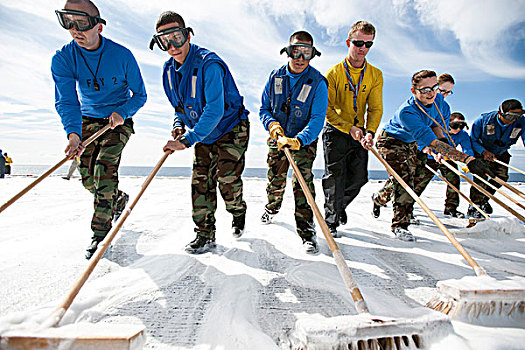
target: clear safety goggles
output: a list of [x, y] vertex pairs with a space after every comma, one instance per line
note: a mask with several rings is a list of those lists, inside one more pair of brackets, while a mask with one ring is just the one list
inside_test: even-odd
[[514, 112], [506, 112], [504, 113], [500, 113], [503, 119], [509, 122], [515, 121], [516, 120], [523, 116], [523, 112], [518, 113]]
[[176, 48], [182, 47], [186, 43], [188, 39], [189, 33], [194, 34], [192, 28], [188, 27], [184, 28], [180, 27], [172, 27], [154, 34], [149, 46], [152, 51], [155, 44], [156, 43], [161, 50], [166, 51], [168, 50], [170, 45], [172, 45]]
[[85, 12], [81, 11], [64, 9], [60, 10], [56, 10], [55, 12], [58, 18], [59, 23], [64, 29], [69, 30], [74, 26], [77, 30], [82, 32], [87, 31], [93, 28], [96, 24], [101, 23], [106, 25], [106, 21], [98, 16], [92, 16]]
[[289, 57], [293, 59], [299, 59], [301, 56], [305, 60], [311, 60], [313, 57], [321, 55], [321, 52], [316, 50], [316, 48], [309, 44], [300, 43], [296, 44], [292, 44], [288, 46], [283, 48], [280, 53], [286, 52]]
[[439, 86], [439, 84], [435, 84], [435, 85], [431, 87], [415, 88], [415, 90], [417, 90], [422, 94], [429, 94], [431, 92], [436, 92], [438, 90]]

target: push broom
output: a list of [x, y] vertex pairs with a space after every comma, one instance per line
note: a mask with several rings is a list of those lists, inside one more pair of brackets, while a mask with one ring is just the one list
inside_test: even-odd
[[345, 284], [351, 295], [359, 315], [335, 317], [324, 323], [311, 319], [304, 319], [298, 320], [293, 331], [289, 333], [289, 347], [296, 349], [350, 349], [354, 350], [377, 349], [420, 349], [428, 347], [432, 340], [451, 332], [453, 327], [447, 318], [423, 308], [419, 309], [417, 317], [413, 319], [371, 315], [364, 299], [343, 256], [330, 232], [328, 227], [303, 177], [288, 148], [283, 149], [296, 177], [319, 224], [334, 258], [335, 262]]
[[[521, 197], [521, 198], [525, 199], [525, 194], [514, 187], [510, 185], [501, 179], [496, 177], [494, 180], [497, 182], [510, 190]], [[501, 161], [495, 158], [495, 162], [505, 166], [518, 172], [524, 175], [525, 175], [524, 171], [517, 168]]]
[[474, 173], [470, 173], [479, 180], [492, 189], [496, 192], [500, 194], [518, 206], [522, 209], [525, 209], [525, 206], [498, 188], [482, 177]]
[[[509, 324], [508, 320], [490, 320], [490, 317], [498, 313], [510, 319], [513, 326], [521, 324], [522, 328], [525, 324], [525, 279], [521, 278], [512, 280], [498, 281], [488, 276], [487, 272], [477, 263], [430, 209], [378, 153], [372, 147], [371, 152], [396, 179], [409, 194], [424, 210], [473, 269], [477, 277], [468, 277], [458, 280], [439, 281], [437, 285], [438, 295], [427, 303], [427, 307], [442, 312], [452, 318], [471, 322], [479, 320], [488, 325], [500, 326]], [[442, 162], [453, 170], [457, 170], [446, 162]]]
[[[66, 156], [60, 161], [36, 179], [30, 184], [10, 199], [0, 207], [0, 213], [2, 212], [22, 196], [29, 191], [46, 178], [67, 161], [72, 158], [70, 156]], [[108, 124], [99, 130], [84, 142], [82, 142], [82, 146], [87, 146], [109, 129], [111, 125]]]
[[430, 171], [436, 176], [440, 178], [443, 181], [449, 186], [470, 204], [480, 213], [488, 220], [490, 218], [480, 207], [470, 200], [470, 198], [463, 193], [449, 181], [435, 170], [432, 168], [427, 164], [426, 163], [426, 168]]
[[478, 184], [474, 182], [454, 167], [446, 162], [443, 162], [444, 165], [447, 166], [450, 170], [454, 172], [471, 185], [475, 187], [475, 188], [498, 204], [512, 214], [523, 222], [525, 222], [525, 217], [504, 203], [499, 199], [495, 197]]
[[70, 350], [101, 349], [122, 350], [141, 349], [145, 342], [144, 327], [140, 325], [126, 325], [78, 323], [56, 328], [94, 269], [109, 247], [112, 241], [151, 182], [171, 152], [167, 150], [146, 179], [137, 195], [130, 205], [125, 209], [115, 225], [99, 245], [97, 250], [91, 259], [87, 267], [74, 284], [62, 302], [42, 325], [40, 330], [33, 331], [20, 329], [12, 330], [0, 335], [0, 349], [11, 350], [50, 349], [66, 349]]

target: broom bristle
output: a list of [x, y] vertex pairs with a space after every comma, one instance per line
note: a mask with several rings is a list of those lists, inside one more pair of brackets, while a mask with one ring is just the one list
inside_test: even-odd
[[487, 301], [473, 300], [466, 298], [462, 298], [458, 300], [450, 296], [436, 295], [425, 305], [432, 309], [443, 313], [454, 319], [458, 319], [467, 320], [476, 323], [480, 323], [504, 326], [506, 325], [513, 326], [524, 327], [525, 313], [525, 301], [521, 300], [514, 301], [508, 300], [491, 300]]

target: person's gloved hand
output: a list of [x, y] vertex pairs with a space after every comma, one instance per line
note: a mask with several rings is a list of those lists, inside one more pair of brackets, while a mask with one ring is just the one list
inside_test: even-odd
[[482, 160], [475, 158], [472, 157], [470, 161], [467, 164], [467, 166], [470, 171], [471, 172], [480, 176], [485, 176], [487, 175], [492, 178], [496, 177], [496, 176], [491, 170]]
[[485, 150], [482, 153], [484, 160], [493, 161], [497, 158], [496, 157], [495, 154], [489, 151]]
[[173, 139], [178, 139], [178, 137], [179, 137], [185, 133], [185, 129], [183, 127], [177, 126], [179, 127], [174, 127], [171, 132]]
[[270, 122], [269, 129], [270, 137], [275, 140], [277, 140], [279, 136], [285, 136], [284, 131], [280, 125], [279, 122], [272, 122], [271, 124]]
[[292, 150], [299, 150], [301, 146], [299, 139], [295, 138], [290, 138], [282, 136], [277, 139], [277, 144], [279, 152], [284, 147], [288, 147]]

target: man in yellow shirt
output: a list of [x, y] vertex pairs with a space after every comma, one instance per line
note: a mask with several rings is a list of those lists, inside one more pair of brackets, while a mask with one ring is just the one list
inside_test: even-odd
[[6, 175], [10, 175], [11, 173], [11, 164], [13, 163], [12, 158], [8, 157], [7, 153], [4, 153], [5, 163], [5, 173]]
[[368, 151], [374, 144], [374, 136], [382, 118], [383, 108], [382, 97], [383, 79], [381, 70], [369, 64], [365, 58], [373, 43], [375, 36], [375, 28], [371, 23], [364, 21], [358, 21], [351, 27], [346, 43], [348, 50], [348, 54], [343, 61], [330, 68], [326, 74], [329, 83], [328, 90], [328, 106], [326, 118], [327, 122], [323, 132], [323, 143], [325, 162], [325, 171], [322, 182], [325, 196], [325, 219], [333, 236], [338, 238], [337, 227], [346, 223], [347, 219], [345, 209], [359, 193], [360, 189], [368, 180]]

